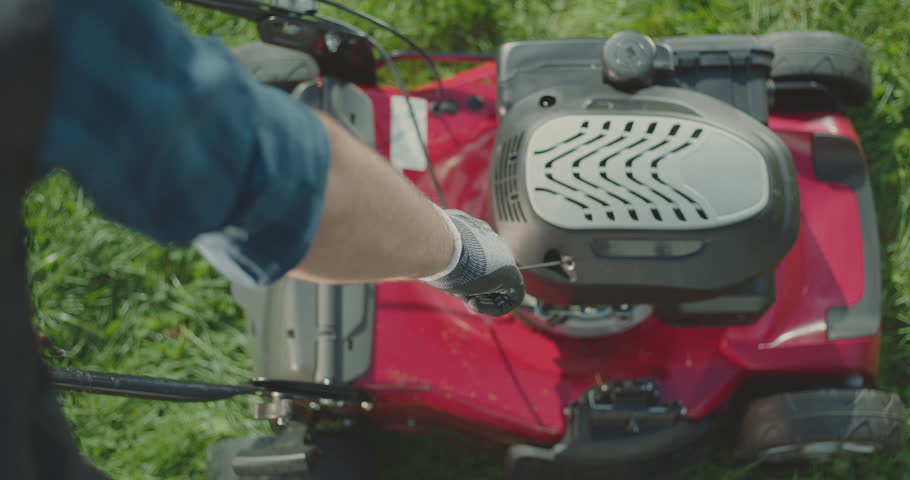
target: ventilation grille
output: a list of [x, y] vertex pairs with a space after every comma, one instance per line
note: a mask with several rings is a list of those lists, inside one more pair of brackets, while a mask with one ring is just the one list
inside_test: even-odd
[[740, 221], [755, 214], [765, 206], [768, 198], [767, 173], [764, 161], [759, 152], [741, 140], [719, 129], [694, 121], [662, 117], [622, 115], [563, 116], [548, 122], [536, 130], [528, 142], [526, 174], [532, 208], [545, 220], [560, 227], [579, 229], [617, 228], [646, 229], [683, 229], [715, 227]]
[[496, 169], [494, 173], [494, 192], [497, 202], [497, 221], [525, 222], [526, 220], [519, 197], [518, 176], [519, 156], [521, 149], [524, 133], [511, 137], [503, 145], [499, 160], [496, 164]]

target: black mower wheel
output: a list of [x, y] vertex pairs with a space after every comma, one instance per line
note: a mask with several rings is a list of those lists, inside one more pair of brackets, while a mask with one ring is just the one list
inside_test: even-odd
[[771, 78], [778, 81], [815, 81], [832, 90], [842, 103], [856, 105], [864, 104], [871, 96], [871, 69], [869, 57], [862, 43], [837, 33], [824, 31], [809, 31], [807, 32], [783, 32], [768, 34], [759, 37], [762, 45], [772, 50], [774, 54], [771, 66]]
[[838, 453], [867, 454], [900, 450], [905, 443], [906, 431], [906, 419], [905, 408], [899, 397], [892, 393], [866, 389], [829, 389], [779, 394], [755, 400], [748, 406], [742, 425], [737, 455], [743, 459], [782, 462], [812, 459], [824, 459]]
[[262, 42], [253, 42], [233, 48], [233, 53], [244, 66], [260, 81], [291, 91], [297, 84], [313, 80], [319, 76], [319, 68], [317, 62], [307, 53]]
[[211, 446], [208, 451], [207, 480], [329, 480], [344, 479], [375, 480], [379, 478], [378, 464], [372, 439], [364, 429], [357, 428], [351, 431], [323, 432], [314, 434], [313, 442], [319, 449], [319, 454], [310, 467], [310, 471], [304, 474], [273, 476], [239, 476], [233, 471], [232, 460], [242, 451], [269, 447], [274, 442], [274, 437], [245, 438], [233, 438], [220, 441]]

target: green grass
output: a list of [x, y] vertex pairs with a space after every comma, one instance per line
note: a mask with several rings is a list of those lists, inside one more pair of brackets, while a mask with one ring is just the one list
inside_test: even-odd
[[[624, 1], [518, 0], [512, 4], [482, 0], [346, 1], [396, 25], [426, 48], [493, 52], [501, 41], [578, 36], [605, 36], [619, 29], [634, 29], [652, 35], [715, 33], [758, 33], [794, 29], [836, 30], [864, 42], [873, 56], [875, 89], [870, 105], [850, 111], [870, 160], [883, 242], [886, 317], [880, 386], [910, 398], [910, 348], [906, 341], [910, 326], [910, 113], [910, 3], [905, 0], [721, 1]], [[227, 284], [192, 250], [156, 245], [96, 216], [88, 199], [64, 176], [57, 174], [35, 187], [27, 202], [37, 327], [54, 342], [53, 363], [83, 368], [221, 382], [242, 382], [250, 376], [251, 368], [241, 313], [228, 293]], [[186, 405], [66, 393], [61, 400], [88, 457], [120, 479], [204, 479], [205, 447], [220, 438], [265, 432], [264, 426], [249, 419], [250, 399]], [[383, 469], [387, 478], [428, 479], [500, 479], [501, 452], [470, 449], [390, 434], [385, 440]], [[832, 463], [785, 469], [745, 466], [730, 461], [727, 448], [720, 444], [704, 461], [679, 474], [678, 478], [721, 479], [910, 479], [910, 452], [855, 460], [841, 457]], [[255, 39], [255, 30], [246, 22], [177, 3], [177, 12], [196, 33], [220, 35], [231, 45]], [[404, 47], [388, 34], [360, 24], [390, 48]], [[417, 68], [407, 71], [413, 80], [427, 78]]]

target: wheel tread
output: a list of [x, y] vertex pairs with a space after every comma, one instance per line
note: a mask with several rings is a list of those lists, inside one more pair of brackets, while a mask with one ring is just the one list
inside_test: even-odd
[[896, 450], [902, 447], [905, 441], [906, 421], [905, 409], [899, 397], [891, 393], [872, 390], [831, 389], [780, 394], [758, 399], [749, 406], [743, 419], [737, 454], [744, 458], [757, 459], [770, 448], [785, 445], [796, 445], [826, 441], [845, 441], [876, 444], [879, 450]]
[[759, 42], [774, 53], [771, 66], [771, 78], [781, 80], [812, 80], [817, 81], [831, 88], [847, 103], [860, 104], [871, 98], [871, 73], [869, 57], [862, 43], [835, 32], [815, 31], [804, 32], [790, 31], [767, 34], [759, 37]]

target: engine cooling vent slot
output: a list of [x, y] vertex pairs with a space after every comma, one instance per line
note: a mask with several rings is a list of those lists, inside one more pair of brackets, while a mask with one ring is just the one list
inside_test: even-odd
[[[525, 162], [526, 181], [532, 208], [544, 220], [559, 227], [575, 229], [617, 229], [676, 230], [717, 227], [742, 221], [760, 212], [768, 203], [769, 193], [767, 168], [761, 154], [753, 147], [734, 135], [715, 127], [692, 120], [640, 115], [576, 115], [556, 118], [537, 128], [529, 138]], [[516, 162], [499, 161], [500, 169], [507, 169]], [[505, 156], [511, 142], [502, 150]]]
[[503, 145], [499, 160], [496, 164], [496, 169], [494, 173], [494, 194], [497, 200], [497, 221], [526, 222], [526, 218], [519, 197], [518, 174], [519, 158], [524, 134], [522, 133], [507, 140]]

